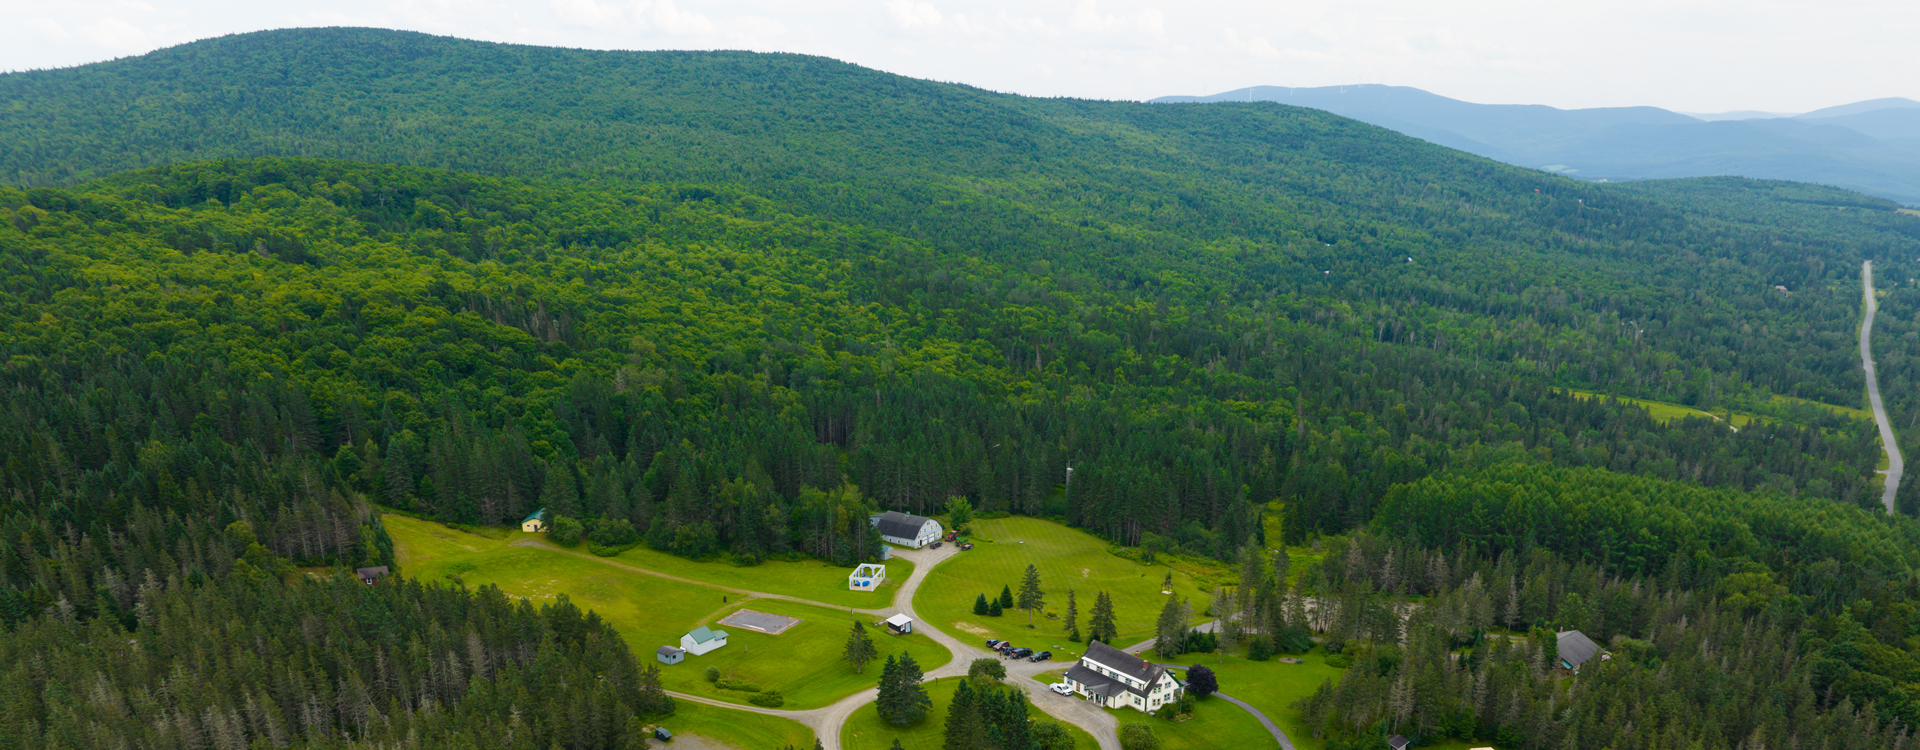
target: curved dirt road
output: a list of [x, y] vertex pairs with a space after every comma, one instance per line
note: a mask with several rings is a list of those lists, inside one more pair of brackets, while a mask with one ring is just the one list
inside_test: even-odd
[[1888, 458], [1888, 468], [1884, 473], [1884, 485], [1882, 501], [1887, 513], [1891, 516], [1895, 511], [1895, 497], [1903, 475], [1904, 462], [1880, 394], [1870, 343], [1871, 327], [1878, 308], [1872, 278], [1871, 261], [1863, 261], [1862, 270], [1865, 311], [1860, 331], [1860, 352], [1872, 412], [1877, 423], [1883, 448]]

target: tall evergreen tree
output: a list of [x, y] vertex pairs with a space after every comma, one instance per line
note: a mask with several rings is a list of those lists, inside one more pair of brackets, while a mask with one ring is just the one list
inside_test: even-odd
[[883, 671], [876, 703], [876, 707], [882, 719], [895, 726], [904, 727], [913, 725], [924, 719], [931, 706], [931, 700], [922, 681], [924, 675], [910, 653], [901, 656], [897, 661], [891, 654]]
[[1185, 600], [1170, 595], [1160, 614], [1156, 626], [1156, 635], [1155, 650], [1161, 658], [1172, 658], [1178, 656], [1184, 652], [1187, 628], [1188, 610]]
[[1016, 607], [1016, 600], [1010, 586], [1003, 586], [1003, 590], [997, 601], [1002, 609], [1010, 609]]
[[984, 725], [976, 703], [976, 693], [969, 680], [960, 682], [955, 691], [948, 713], [944, 730], [943, 750], [977, 750], [984, 745]]
[[1076, 594], [1076, 590], [1070, 588], [1068, 601], [1066, 606], [1065, 621], [1063, 629], [1068, 635], [1068, 641], [1077, 643], [1082, 639], [1078, 624], [1078, 614]]
[[990, 614], [990, 606], [983, 592], [982, 594], [977, 595], [976, 601], [973, 607], [973, 614], [981, 616], [986, 616]]
[[855, 618], [852, 623], [851, 631], [843, 652], [843, 658], [852, 665], [856, 674], [863, 673], [864, 664], [871, 660], [878, 653], [872, 640], [868, 635], [862, 622]]
[[1117, 635], [1117, 626], [1111, 598], [1108, 592], [1100, 591], [1097, 596], [1090, 618], [1088, 640], [1101, 642], [1112, 645]]
[[1030, 563], [1027, 567], [1022, 579], [1022, 588], [1019, 593], [1018, 606], [1027, 613], [1027, 624], [1031, 626], [1034, 611], [1045, 607], [1044, 592], [1041, 588], [1040, 578], [1034, 565]]

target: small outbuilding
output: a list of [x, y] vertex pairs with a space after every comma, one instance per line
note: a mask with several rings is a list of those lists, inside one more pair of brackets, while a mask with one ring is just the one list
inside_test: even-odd
[[940, 539], [942, 532], [941, 525], [935, 519], [893, 511], [871, 516], [872, 525], [878, 530], [883, 541], [915, 549], [921, 548]]
[[1409, 739], [1403, 736], [1397, 734], [1388, 738], [1387, 743], [1392, 750], [1406, 750], [1412, 742]]
[[1557, 666], [1578, 675], [1581, 665], [1599, 654], [1604, 662], [1608, 655], [1593, 641], [1578, 630], [1557, 633]]
[[663, 742], [668, 742], [673, 740], [674, 736], [666, 727], [655, 727], [653, 734], [654, 738]]
[[534, 533], [549, 531], [545, 508], [535, 511], [523, 520], [520, 526], [523, 532]]
[[886, 574], [886, 566], [877, 564], [860, 564], [849, 577], [849, 585], [851, 591], [875, 591], [884, 582]]
[[885, 623], [890, 632], [896, 635], [912, 633], [913, 627], [913, 620], [904, 614], [895, 614], [887, 619]]
[[378, 580], [389, 575], [389, 570], [388, 566], [375, 566], [356, 569], [356, 575], [367, 585], [375, 585]]
[[660, 646], [656, 651], [656, 659], [661, 663], [671, 665], [681, 663], [684, 659], [685, 650], [672, 646]]
[[726, 631], [713, 629], [703, 625], [682, 636], [680, 645], [682, 649], [695, 655], [703, 655], [726, 645], [729, 635]]

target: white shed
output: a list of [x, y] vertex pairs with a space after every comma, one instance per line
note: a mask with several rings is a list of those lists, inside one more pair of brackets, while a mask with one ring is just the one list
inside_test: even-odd
[[889, 630], [895, 634], [907, 634], [912, 632], [913, 620], [904, 614], [895, 614], [887, 619], [885, 623]]
[[703, 625], [682, 636], [681, 641], [681, 648], [695, 655], [703, 655], [726, 645], [729, 634], [725, 631], [711, 629]]

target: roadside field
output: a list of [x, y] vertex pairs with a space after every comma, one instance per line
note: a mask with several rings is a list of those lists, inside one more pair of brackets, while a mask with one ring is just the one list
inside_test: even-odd
[[[1325, 741], [1313, 739], [1311, 728], [1302, 723], [1300, 714], [1289, 705], [1310, 695], [1325, 680], [1331, 679], [1338, 682], [1345, 670], [1326, 665], [1324, 652], [1317, 647], [1313, 651], [1297, 657], [1303, 659], [1303, 664], [1287, 664], [1279, 661], [1280, 655], [1266, 662], [1255, 662], [1239, 656], [1229, 656], [1222, 660], [1211, 654], [1193, 654], [1179, 660], [1186, 665], [1202, 664], [1216, 673], [1220, 691], [1246, 702], [1263, 712], [1278, 725], [1297, 746], [1306, 750], [1321, 750]], [[1226, 706], [1245, 715], [1245, 712], [1222, 701], [1203, 701]]]
[[801, 749], [813, 747], [814, 733], [801, 723], [778, 717], [721, 708], [680, 700], [673, 716], [657, 723], [677, 735], [693, 735], [725, 743], [740, 748], [778, 750], [790, 746]]
[[1022, 646], [1053, 651], [1056, 659], [1077, 658], [1084, 645], [1067, 642], [1062, 620], [1049, 619], [1036, 612], [1031, 630], [1021, 609], [1007, 609], [1000, 618], [972, 614], [976, 596], [997, 597], [1005, 585], [1017, 592], [1027, 564], [1035, 564], [1045, 595], [1046, 609], [1065, 615], [1068, 587], [1077, 590], [1081, 632], [1086, 634], [1097, 592], [1107, 591], [1114, 600], [1119, 647], [1151, 637], [1156, 620], [1168, 597], [1160, 592], [1164, 578], [1172, 570], [1175, 594], [1189, 599], [1195, 608], [1194, 622], [1202, 622], [1212, 584], [1196, 580], [1195, 575], [1214, 572], [1186, 559], [1172, 568], [1165, 564], [1146, 565], [1108, 553], [1106, 541], [1057, 523], [1036, 519], [1012, 517], [974, 522], [976, 546], [935, 567], [918, 590], [913, 607], [933, 624], [959, 639], [1003, 638]]
[[[660, 665], [664, 685], [668, 690], [745, 704], [753, 693], [718, 688], [703, 677], [708, 666], [718, 668], [723, 679], [730, 677], [782, 692], [786, 699], [783, 709], [802, 710], [824, 706], [877, 684], [880, 671], [888, 655], [911, 654], [924, 670], [931, 670], [950, 662], [952, 653], [925, 634], [890, 635], [884, 626], [872, 627], [876, 617], [779, 600], [753, 599], [714, 614], [701, 622], [729, 633], [728, 645], [704, 655], [687, 654], [681, 665]], [[778, 636], [718, 624], [718, 620], [741, 608], [802, 619]], [[878, 654], [859, 675], [841, 658], [854, 618], [861, 618]], [[654, 649], [661, 645], [678, 645], [677, 632], [672, 641], [632, 644], [637, 658], [652, 663]]]
[[1119, 719], [1122, 726], [1135, 723], [1148, 724], [1158, 738], [1160, 750], [1213, 750], [1219, 748], [1230, 748], [1236, 750], [1255, 750], [1279, 747], [1269, 731], [1253, 716], [1239, 707], [1217, 698], [1196, 701], [1192, 719], [1176, 723], [1128, 709], [1107, 709]]
[[[844, 750], [888, 750], [896, 738], [904, 750], [943, 750], [945, 724], [953, 694], [962, 678], [954, 677], [924, 683], [932, 700], [932, 706], [926, 719], [913, 727], [898, 728], [883, 722], [879, 717], [876, 704], [869, 703], [855, 710], [841, 730], [841, 745]], [[1075, 750], [1098, 750], [1098, 744], [1090, 734], [1071, 724], [1060, 722], [1075, 739]], [[1037, 708], [1029, 707], [1029, 716], [1036, 721], [1058, 721]]]

